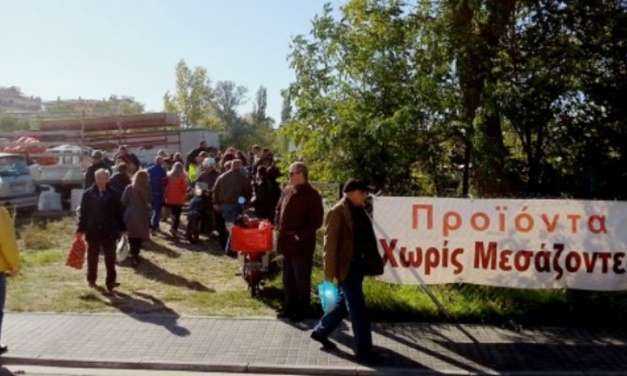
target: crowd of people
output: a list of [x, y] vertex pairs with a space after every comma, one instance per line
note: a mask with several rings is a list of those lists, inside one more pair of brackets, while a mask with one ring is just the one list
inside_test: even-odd
[[[116, 270], [116, 245], [121, 238], [128, 239], [132, 267], [139, 267], [142, 244], [159, 232], [177, 241], [182, 210], [187, 205], [187, 213], [204, 219], [201, 227], [207, 234], [217, 236], [225, 252], [229, 253], [229, 232], [245, 209], [250, 210], [255, 217], [272, 222], [277, 232], [277, 252], [282, 255], [282, 268], [285, 296], [283, 309], [279, 316], [297, 322], [306, 319], [311, 298], [311, 281], [317, 230], [323, 225], [324, 216], [323, 201], [320, 194], [309, 182], [308, 167], [299, 161], [290, 164], [288, 182], [282, 190], [277, 180], [281, 173], [270, 150], [255, 146], [247, 154], [232, 147], [222, 151], [208, 146], [203, 142], [185, 158], [179, 153], [169, 154], [161, 150], [150, 164], [143, 166], [137, 157], [125, 147], [121, 147], [111, 160], [98, 151], [92, 153], [93, 160], [85, 175], [85, 188], [79, 209], [77, 235], [87, 242], [87, 281], [90, 287], [97, 288], [98, 259], [103, 254], [106, 268], [106, 293], [113, 295], [118, 284]], [[370, 217], [365, 210], [369, 189], [365, 182], [351, 179], [343, 187], [344, 196], [328, 213], [325, 223], [324, 278], [338, 285], [340, 303], [324, 314], [310, 336], [329, 351], [336, 347], [329, 337], [345, 316], [350, 316], [354, 332], [357, 357], [372, 359], [372, 342], [362, 286], [364, 276], [382, 274], [383, 263], [379, 255]], [[12, 221], [4, 208], [0, 208], [0, 310], [4, 303], [5, 275], [14, 275], [19, 270], [19, 260]], [[168, 231], [163, 231], [162, 215], [165, 211], [171, 222]], [[0, 355], [6, 348], [0, 346]]]
[[[171, 224], [167, 232], [172, 239], [178, 240], [184, 206], [188, 206], [188, 216], [197, 215], [200, 219], [201, 230], [208, 234], [217, 236], [225, 252], [230, 253], [227, 245], [230, 230], [245, 208], [250, 208], [256, 218], [274, 221], [275, 209], [281, 195], [281, 189], [277, 180], [280, 174], [271, 151], [254, 145], [248, 154], [231, 147], [223, 151], [208, 146], [204, 141], [184, 158], [180, 153], [169, 154], [161, 149], [151, 164], [142, 166], [137, 157], [124, 146], [120, 147], [112, 160], [107, 158], [98, 150], [92, 154], [92, 164], [85, 173], [85, 189], [80, 207], [78, 233], [85, 234], [89, 254], [115, 254], [116, 243], [124, 232], [130, 246], [131, 264], [135, 267], [139, 265], [142, 244], [162, 230], [161, 221], [170, 218]], [[107, 287], [112, 291], [116, 286], [114, 264], [105, 258], [108, 272]], [[88, 270], [97, 270], [95, 257]], [[87, 277], [90, 284], [94, 284], [95, 274]]]

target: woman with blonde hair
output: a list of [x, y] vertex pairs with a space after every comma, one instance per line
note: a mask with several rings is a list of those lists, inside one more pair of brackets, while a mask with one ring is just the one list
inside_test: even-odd
[[144, 170], [139, 170], [134, 174], [131, 184], [127, 186], [123, 193], [121, 201], [125, 208], [124, 213], [124, 220], [129, 241], [132, 267], [137, 267], [140, 261], [139, 255], [143, 241], [150, 239], [150, 226], [151, 204], [152, 197], [148, 173]]
[[187, 189], [188, 189], [187, 176], [184, 171], [184, 165], [180, 162], [176, 162], [168, 173], [166, 186], [165, 189], [165, 198], [166, 206], [170, 208], [173, 219], [171, 231], [171, 235], [175, 240], [178, 236], [177, 233], [180, 222], [180, 218], [183, 207], [186, 201]]

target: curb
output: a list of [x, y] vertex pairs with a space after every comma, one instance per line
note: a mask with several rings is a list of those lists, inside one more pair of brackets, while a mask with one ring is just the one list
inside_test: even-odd
[[372, 368], [357, 365], [352, 367], [314, 366], [282, 365], [245, 363], [205, 363], [183, 362], [179, 363], [173, 362], [156, 362], [103, 360], [85, 359], [63, 359], [16, 357], [1, 357], [0, 365], [13, 365], [70, 368], [142, 370], [223, 373], [246, 373], [288, 375], [336, 375], [341, 376], [356, 375], [391, 375], [406, 376], [413, 375], [417, 376], [446, 375], [469, 375], [469, 372], [445, 371], [439, 371], [388, 367]]
[[[382, 367], [372, 368], [357, 365], [353, 367], [314, 366], [284, 365], [245, 363], [225, 363], [165, 362], [124, 361], [84, 359], [56, 359], [20, 357], [1, 357], [0, 365], [13, 365], [67, 368], [138, 370], [171, 371], [215, 373], [246, 373], [284, 375], [331, 375], [345, 376], [352, 375], [357, 376], [383, 375], [406, 376], [463, 375], [465, 376], [478, 374], [473, 372], [460, 370], [433, 370], [410, 368]], [[489, 371], [483, 374], [490, 375], [531, 376], [584, 376], [593, 375], [614, 376], [627, 375], [627, 371], [570, 371], [548, 370], [546, 371]]]

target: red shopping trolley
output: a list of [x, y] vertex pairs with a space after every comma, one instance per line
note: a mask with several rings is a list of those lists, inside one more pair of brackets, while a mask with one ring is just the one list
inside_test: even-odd
[[267, 254], [273, 250], [273, 227], [269, 221], [249, 220], [243, 225], [234, 225], [231, 231], [230, 248], [243, 256], [242, 276], [248, 284], [251, 296], [256, 297], [260, 289], [263, 280], [267, 275], [268, 271], [267, 262], [265, 266], [263, 260]]

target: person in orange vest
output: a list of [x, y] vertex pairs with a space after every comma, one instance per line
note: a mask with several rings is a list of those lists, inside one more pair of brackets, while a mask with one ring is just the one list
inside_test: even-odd
[[[4, 312], [4, 308], [6, 297], [6, 276], [14, 276], [18, 273], [20, 266], [20, 260], [15, 235], [14, 222], [6, 208], [0, 206], [0, 335], [1, 333], [2, 323]], [[0, 356], [8, 351], [8, 347], [0, 344]]]

